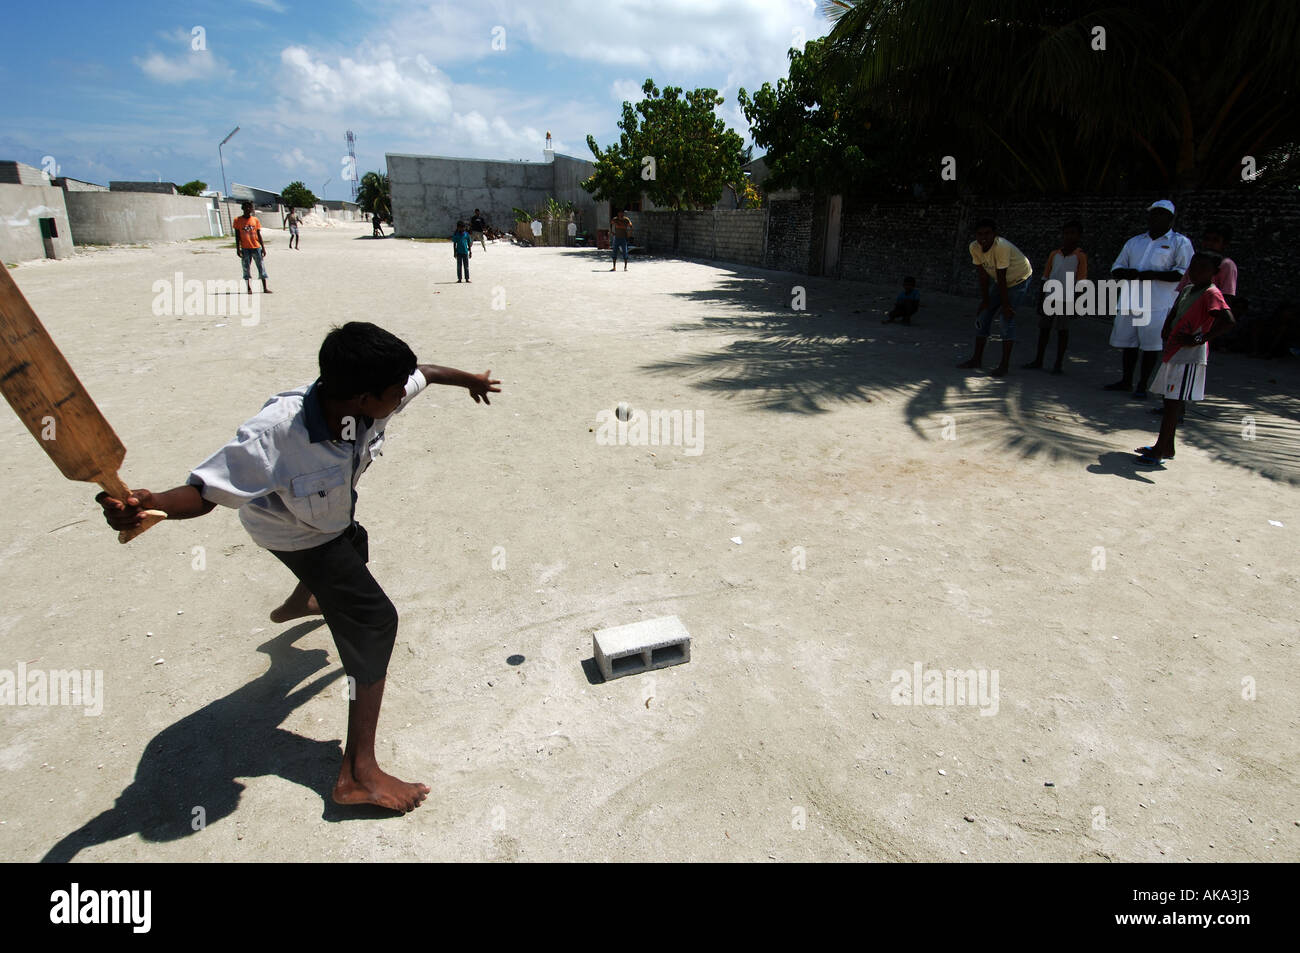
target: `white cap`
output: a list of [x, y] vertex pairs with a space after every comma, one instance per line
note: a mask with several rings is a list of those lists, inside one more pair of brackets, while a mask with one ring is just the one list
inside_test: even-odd
[[1175, 214], [1175, 208], [1172, 202], [1168, 200], [1162, 199], [1151, 204], [1148, 208], [1148, 210], [1157, 209], [1162, 209], [1168, 211], [1171, 215]]

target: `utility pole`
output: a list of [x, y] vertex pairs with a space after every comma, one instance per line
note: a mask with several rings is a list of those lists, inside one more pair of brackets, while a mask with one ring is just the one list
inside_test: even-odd
[[[224, 159], [222, 153], [222, 147], [239, 131], [240, 127], [236, 126], [219, 144], [219, 159], [221, 167], [223, 182], [223, 196], [222, 201], [228, 203], [229, 197], [224, 169]], [[231, 228], [233, 234], [233, 222], [230, 222]]]

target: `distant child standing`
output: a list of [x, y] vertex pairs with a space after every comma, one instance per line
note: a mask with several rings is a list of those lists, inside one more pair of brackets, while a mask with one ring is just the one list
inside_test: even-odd
[[456, 229], [452, 236], [453, 250], [457, 266], [457, 283], [462, 282], [462, 271], [464, 282], [469, 283], [469, 261], [472, 253], [471, 242], [471, 237], [463, 219], [457, 222]]
[[289, 248], [293, 249], [296, 248], [300, 250], [299, 227], [301, 220], [296, 214], [296, 210], [291, 209], [289, 215], [284, 221], [290, 232]]
[[469, 222], [470, 229], [471, 243], [476, 242], [481, 243], [485, 252], [486, 248], [484, 234], [486, 227], [486, 222], [482, 215], [480, 210], [476, 208]]
[[1152, 391], [1164, 397], [1160, 434], [1156, 442], [1150, 446], [1139, 447], [1136, 452], [1143, 463], [1156, 464], [1175, 456], [1174, 435], [1186, 401], [1203, 400], [1209, 342], [1232, 327], [1234, 319], [1221, 292], [1213, 283], [1213, 277], [1222, 264], [1222, 256], [1214, 252], [1198, 252], [1192, 256], [1187, 272], [1190, 282], [1179, 294], [1167, 315], [1162, 330], [1163, 347], [1161, 364], [1152, 384]]
[[623, 256], [624, 271], [627, 271], [629, 242], [632, 229], [632, 223], [624, 210], [620, 210], [611, 220], [611, 229], [613, 234], [612, 249], [613, 254], [611, 271], [616, 270], [620, 248]]
[[916, 281], [914, 277], [908, 276], [903, 279], [903, 291], [897, 296], [893, 307], [888, 316], [882, 323], [891, 323], [898, 318], [902, 324], [910, 325], [912, 316], [919, 310], [920, 300], [919, 293], [916, 287]]
[[[1079, 221], [1069, 221], [1062, 227], [1062, 246], [1050, 253], [1043, 272], [1044, 286], [1040, 293], [1040, 314], [1036, 358], [1022, 366], [1031, 369], [1041, 369], [1052, 329], [1057, 331], [1057, 349], [1055, 362], [1051, 374], [1063, 374], [1063, 362], [1068, 344], [1070, 323], [1075, 315], [1072, 292], [1078, 294], [1077, 285], [1087, 279], [1087, 256], [1079, 246], [1082, 230]], [[1044, 305], [1049, 295], [1059, 303], [1059, 313], [1052, 315], [1045, 312]]]

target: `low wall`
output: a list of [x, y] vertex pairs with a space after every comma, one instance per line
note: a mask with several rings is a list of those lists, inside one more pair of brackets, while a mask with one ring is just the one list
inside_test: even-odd
[[596, 202], [579, 185], [595, 169], [592, 162], [556, 154], [552, 162], [523, 162], [393, 154], [386, 156], [396, 234], [402, 237], [449, 237], [458, 219], [469, 219], [478, 207], [490, 226], [505, 230], [513, 230], [516, 206], [535, 214], [549, 198], [573, 202], [579, 218], [579, 229], [595, 230], [606, 226], [609, 216], [608, 202]]
[[844, 213], [837, 277], [901, 286], [903, 275], [914, 274], [920, 287], [952, 293], [976, 294], [977, 276], [968, 251], [976, 219], [988, 215], [998, 222], [999, 232], [1027, 255], [1039, 276], [1051, 250], [1059, 245], [1061, 224], [1072, 218], [1083, 223], [1082, 246], [1089, 256], [1090, 278], [1105, 278], [1127, 239], [1146, 230], [1147, 208], [1156, 198], [1172, 199], [1178, 212], [1173, 226], [1199, 246], [1207, 224], [1224, 221], [1235, 232], [1228, 252], [1240, 269], [1238, 293], [1249, 301], [1252, 313], [1271, 312], [1283, 299], [1300, 303], [1300, 275], [1294, 265], [1295, 248], [1300, 241], [1300, 193], [1243, 189], [1118, 196], [1079, 195], [1054, 197], [977, 196], [943, 201], [893, 200], [848, 204]]
[[[275, 210], [269, 209], [255, 209], [254, 215], [262, 224], [263, 230], [282, 229], [287, 212], [282, 209]], [[243, 213], [239, 200], [227, 199], [221, 202], [221, 221], [225, 234], [230, 234], [231, 224], [235, 218], [241, 217]]]
[[79, 245], [92, 244], [100, 245], [160, 241], [179, 241], [211, 235], [209, 212], [213, 202], [207, 198], [139, 192], [66, 192], [65, 199], [74, 242]]
[[74, 252], [72, 234], [63, 190], [57, 187], [10, 184], [0, 184], [0, 268], [5, 261], [13, 263], [48, 258], [41, 230], [41, 219], [52, 219], [56, 236], [51, 241], [51, 249], [57, 259], [71, 256]]
[[803, 274], [815, 274], [901, 287], [904, 275], [916, 276], [920, 290], [975, 295], [978, 280], [968, 252], [975, 220], [987, 215], [998, 221], [1000, 233], [1024, 252], [1040, 275], [1049, 252], [1059, 244], [1061, 225], [1072, 218], [1083, 222], [1083, 247], [1089, 257], [1091, 277], [1106, 278], [1125, 241], [1145, 229], [1147, 207], [1157, 198], [1170, 198], [1178, 209], [1174, 227], [1198, 244], [1210, 222], [1225, 222], [1235, 231], [1228, 252], [1240, 268], [1238, 294], [1248, 300], [1252, 314], [1270, 313], [1283, 301], [1300, 302], [1300, 271], [1294, 267], [1294, 249], [1300, 246], [1300, 192], [1242, 189], [1125, 196], [972, 196], [929, 200], [908, 198], [862, 199], [844, 202], [838, 249], [825, 249], [830, 205], [825, 197], [791, 193], [773, 194], [763, 210], [680, 212], [674, 239], [673, 213], [658, 210], [633, 214], [635, 241], [658, 253], [732, 262]]
[[668, 211], [653, 211], [637, 213], [633, 217], [633, 238], [652, 252], [713, 260], [721, 260], [762, 267], [764, 263], [764, 236], [766, 213], [763, 209], [744, 210], [712, 210], [672, 212]]

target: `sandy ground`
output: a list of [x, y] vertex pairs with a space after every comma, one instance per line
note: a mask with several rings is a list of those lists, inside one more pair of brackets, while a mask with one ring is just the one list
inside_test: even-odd
[[[878, 311], [898, 289], [687, 261], [641, 259], [614, 275], [594, 252], [495, 245], [473, 258], [473, 285], [457, 285], [448, 245], [371, 239], [365, 226], [303, 231], [301, 252], [272, 236], [271, 289], [255, 327], [222, 316], [154, 314], [154, 281], [235, 277], [235, 256], [215, 241], [99, 251], [11, 272], [129, 449], [123, 475], [132, 486], [172, 487], [278, 390], [311, 381], [322, 334], [345, 319], [373, 319], [408, 340], [422, 359], [500, 376], [505, 392], [487, 408], [446, 387], [429, 391], [391, 424], [386, 452], [362, 482], [359, 516], [372, 534], [372, 567], [403, 615], [379, 732], [383, 765], [434, 790], [426, 805], [407, 817], [357, 813], [327, 803], [347, 714], [335, 646], [319, 621], [273, 626], [266, 614], [291, 588], [288, 571], [249, 541], [232, 511], [159, 527], [124, 548], [104, 526], [89, 488], [65, 482], [11, 413], [0, 414], [0, 490], [11, 503], [0, 549], [2, 668], [102, 670], [103, 714], [38, 704], [0, 709], [0, 858], [8, 860], [621, 860], [1264, 861], [1300, 859], [1300, 799], [1297, 795], [1297, 532], [1300, 528], [1300, 408], [1297, 365], [1213, 356], [1208, 401], [1181, 432], [1178, 458], [1162, 470], [1136, 467], [1130, 450], [1154, 434], [1147, 408], [1097, 388], [1116, 376], [1103, 324], [1079, 323], [1067, 376], [1018, 370], [1005, 382], [952, 369], [966, 352], [974, 301], [928, 293], [917, 327], [881, 327]], [[600, 684], [591, 661], [594, 630], [676, 613], [694, 637], [690, 664]], [[619, 403], [698, 414], [702, 447], [597, 445], [597, 413]], [[998, 706], [894, 704], [894, 672], [926, 669], [998, 672]], [[806, 287], [808, 312], [790, 311], [793, 285]]]

